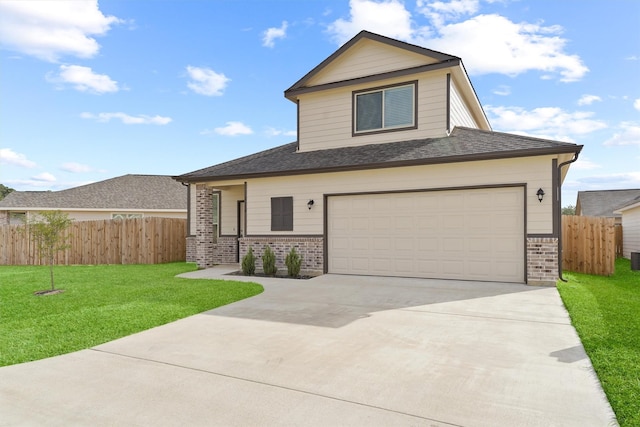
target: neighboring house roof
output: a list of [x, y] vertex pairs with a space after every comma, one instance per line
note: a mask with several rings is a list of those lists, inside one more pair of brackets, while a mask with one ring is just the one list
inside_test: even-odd
[[614, 213], [614, 211], [627, 205], [632, 202], [635, 198], [640, 197], [640, 189], [626, 189], [622, 190], [608, 190], [586, 191], [579, 191], [577, 196], [576, 209], [576, 214], [583, 216], [608, 217], [620, 217], [620, 213]]
[[133, 175], [129, 174], [94, 183], [59, 191], [14, 191], [0, 201], [0, 210], [33, 209], [102, 209], [168, 210], [187, 210], [187, 189], [169, 176], [159, 175]]
[[456, 162], [521, 157], [563, 153], [579, 153], [583, 146], [573, 144], [503, 133], [460, 127], [456, 127], [448, 137], [413, 140], [398, 142], [304, 152], [296, 152], [297, 141], [224, 163], [178, 176], [173, 179], [184, 182], [195, 182], [207, 180], [227, 180], [241, 178], [290, 175], [353, 170], [358, 170]]
[[614, 214], [621, 214], [626, 211], [640, 207], [640, 196], [639, 196], [627, 203], [623, 206], [620, 207], [614, 211]]

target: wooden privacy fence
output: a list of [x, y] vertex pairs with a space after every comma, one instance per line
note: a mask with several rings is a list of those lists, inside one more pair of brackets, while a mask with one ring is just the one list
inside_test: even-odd
[[[186, 260], [186, 219], [151, 217], [134, 219], [85, 221], [73, 222], [67, 232], [70, 247], [57, 253], [56, 264], [153, 264]], [[37, 247], [25, 233], [21, 231], [22, 226], [0, 226], [0, 265], [38, 265], [47, 264], [46, 260], [40, 259]]]
[[608, 276], [614, 273], [616, 252], [616, 243], [615, 220], [611, 218], [589, 217], [584, 216], [562, 215], [562, 244], [563, 248], [562, 255], [563, 270], [591, 274]]

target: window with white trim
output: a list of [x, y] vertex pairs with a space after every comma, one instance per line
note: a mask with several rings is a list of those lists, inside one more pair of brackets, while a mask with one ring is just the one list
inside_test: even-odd
[[415, 83], [411, 83], [379, 89], [359, 92], [354, 92], [354, 134], [379, 131], [410, 128], [416, 126], [415, 119]]

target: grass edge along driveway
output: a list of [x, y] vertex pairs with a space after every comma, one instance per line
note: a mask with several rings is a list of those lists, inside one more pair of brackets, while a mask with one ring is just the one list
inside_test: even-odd
[[195, 264], [179, 263], [151, 265], [107, 265], [55, 266], [56, 288], [65, 291], [56, 295], [35, 296], [34, 292], [50, 288], [48, 266], [0, 266], [0, 366], [32, 361], [88, 348], [259, 294], [264, 288], [256, 283], [217, 280], [176, 278], [177, 274], [196, 270]]
[[566, 308], [598, 376], [611, 405], [621, 426], [640, 426], [640, 272], [630, 270], [630, 260], [621, 258], [616, 260], [615, 274], [609, 277], [567, 272], [563, 275], [568, 282], [558, 282], [558, 289]]

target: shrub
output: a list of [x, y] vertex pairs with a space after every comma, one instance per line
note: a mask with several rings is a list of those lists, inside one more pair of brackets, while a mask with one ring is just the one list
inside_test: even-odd
[[288, 271], [288, 275], [292, 277], [298, 277], [300, 273], [302, 259], [296, 251], [295, 247], [293, 247], [286, 257], [285, 262]]
[[276, 261], [275, 254], [269, 246], [265, 246], [264, 253], [262, 257], [264, 274], [268, 276], [275, 276], [277, 272]]
[[242, 260], [242, 271], [244, 275], [250, 276], [255, 274], [255, 264], [256, 260], [251, 246], [250, 246], [247, 253]]

